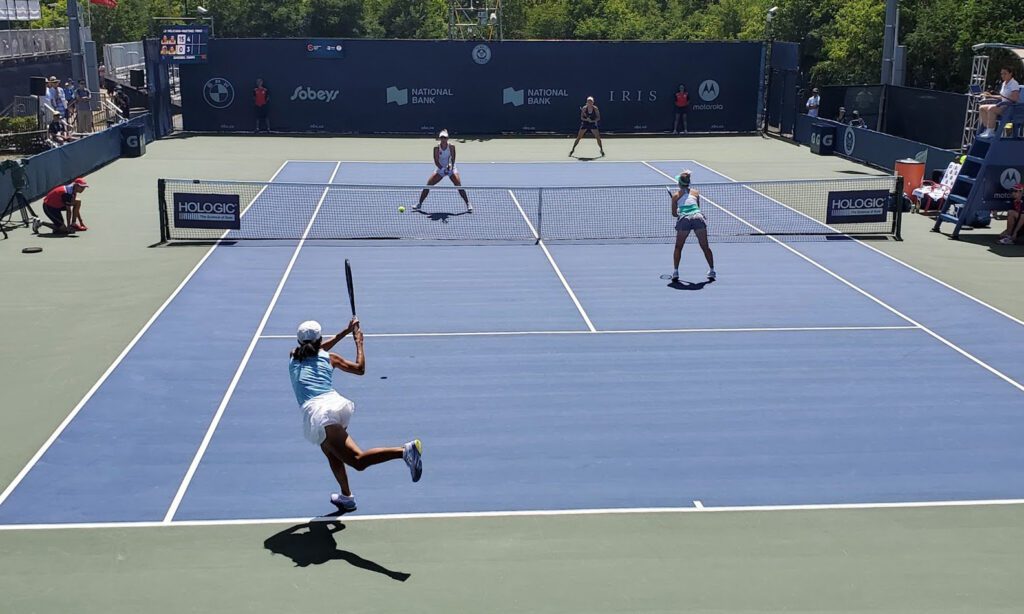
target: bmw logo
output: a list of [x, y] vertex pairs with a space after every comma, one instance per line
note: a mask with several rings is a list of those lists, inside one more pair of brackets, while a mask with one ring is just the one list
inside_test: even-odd
[[216, 77], [207, 81], [203, 89], [204, 98], [208, 105], [217, 109], [223, 109], [228, 107], [233, 103], [234, 95], [234, 89], [230, 81], [224, 78]]
[[486, 64], [490, 61], [492, 54], [488, 45], [484, 44], [479, 44], [472, 49], [472, 57], [475, 63], [482, 65]]
[[853, 128], [847, 128], [845, 132], [844, 139], [844, 150], [846, 155], [852, 155], [854, 151], [856, 143], [856, 137]]

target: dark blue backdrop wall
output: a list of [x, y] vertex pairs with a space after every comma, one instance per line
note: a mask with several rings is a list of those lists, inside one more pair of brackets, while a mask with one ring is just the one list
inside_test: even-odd
[[30, 77], [42, 77], [57, 76], [62, 82], [71, 76], [71, 59], [70, 54], [54, 54], [50, 55], [10, 59], [0, 62], [0, 110], [13, 102], [15, 96], [28, 96], [30, 92]]
[[588, 95], [594, 96], [602, 114], [602, 129], [614, 132], [666, 131], [672, 128], [674, 91], [683, 83], [691, 93], [690, 131], [756, 131], [763, 47], [760, 43], [604, 42], [507, 41], [483, 45], [460, 41], [309, 40], [305, 39], [213, 39], [209, 48], [209, 63], [180, 67], [184, 129], [195, 131], [247, 131], [255, 129], [256, 118], [252, 92], [256, 78], [263, 78], [271, 93], [269, 117], [274, 131], [350, 133], [432, 133], [445, 126], [456, 133], [547, 132], [574, 133], [579, 125], [579, 109]]

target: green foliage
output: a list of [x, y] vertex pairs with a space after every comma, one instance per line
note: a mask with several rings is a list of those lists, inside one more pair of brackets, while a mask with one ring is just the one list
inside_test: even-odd
[[11, 150], [20, 153], [32, 153], [38, 149], [37, 144], [41, 139], [36, 117], [0, 117], [0, 149], [7, 151]]
[[[505, 39], [668, 40], [762, 40], [766, 34], [765, 12], [774, 4], [780, 8], [770, 30], [774, 39], [800, 43], [802, 70], [816, 84], [877, 82], [879, 78], [885, 0], [501, 0]], [[302, 37], [447, 38], [448, 29], [448, 0], [210, 0], [203, 5], [210, 10], [218, 37]], [[1024, 43], [1024, 0], [901, 0], [900, 42], [907, 46], [907, 84], [963, 91], [969, 77], [973, 44], [983, 42]], [[93, 38], [100, 44], [136, 40], [156, 34], [159, 26], [151, 18], [182, 15], [183, 0], [121, 0], [117, 9], [91, 6]], [[66, 27], [66, 0], [58, 0], [54, 5], [42, 4], [43, 18], [34, 27]], [[992, 72], [1012, 58], [992, 54]], [[192, 0], [191, 9], [203, 0]]]

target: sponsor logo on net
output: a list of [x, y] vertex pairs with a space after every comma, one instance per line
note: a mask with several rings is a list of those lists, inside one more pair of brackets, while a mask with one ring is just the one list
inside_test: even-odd
[[205, 102], [210, 106], [217, 109], [223, 109], [229, 107], [232, 103], [234, 99], [234, 88], [230, 81], [221, 77], [215, 77], [210, 79], [204, 84], [203, 93]]
[[239, 208], [238, 203], [230, 202], [184, 200], [176, 203], [177, 209], [177, 218], [183, 220], [208, 221], [231, 221], [237, 218], [239, 214]]
[[691, 108], [696, 111], [707, 111], [724, 110], [724, 105], [720, 103], [714, 103], [719, 97], [721, 93], [721, 89], [719, 84], [716, 80], [708, 79], [700, 83], [697, 90], [698, 97], [704, 102], [702, 103], [693, 104]]
[[427, 104], [431, 105], [436, 104], [443, 98], [453, 96], [453, 92], [452, 88], [434, 88], [430, 87], [412, 88], [400, 88], [396, 86], [389, 86], [386, 91], [386, 103], [389, 104], [393, 103], [399, 106], [404, 106], [408, 104], [420, 105]]
[[290, 98], [291, 102], [296, 100], [314, 102], [333, 102], [338, 96], [341, 90], [328, 90], [324, 89], [314, 90], [312, 87], [301, 85], [295, 88]]
[[859, 197], [857, 198], [837, 198], [830, 203], [831, 216], [838, 217], [873, 215], [878, 215], [886, 212], [888, 197], [877, 197], [869, 198]]
[[552, 105], [552, 99], [563, 98], [567, 98], [568, 94], [566, 89], [556, 88], [516, 89], [512, 87], [506, 87], [503, 91], [503, 104], [510, 104], [516, 107], [527, 105]]

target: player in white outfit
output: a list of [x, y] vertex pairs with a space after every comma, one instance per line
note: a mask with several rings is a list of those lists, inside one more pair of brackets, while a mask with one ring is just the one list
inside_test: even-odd
[[[456, 155], [455, 146], [448, 143], [448, 130], [442, 130], [439, 135], [440, 144], [434, 147], [433, 155], [435, 170], [428, 180], [427, 185], [432, 186], [441, 181], [444, 177], [448, 177], [455, 186], [462, 186], [461, 181], [456, 165], [455, 167]], [[414, 206], [413, 210], [419, 212], [429, 192], [429, 188], [425, 188], [421, 193], [418, 203]], [[472, 213], [473, 208], [469, 201], [468, 196], [465, 190], [460, 189], [459, 194], [466, 204], [467, 212]]]
[[[320, 323], [309, 321], [301, 323], [297, 332], [298, 346], [290, 352], [289, 369], [292, 386], [301, 410], [304, 432], [307, 439], [321, 448], [340, 487], [341, 493], [332, 494], [331, 501], [343, 512], [356, 510], [356, 504], [348, 483], [345, 464], [361, 472], [369, 466], [392, 460], [403, 459], [409, 467], [413, 482], [419, 481], [422, 473], [422, 443], [417, 439], [398, 447], [374, 448], [363, 452], [348, 432], [349, 423], [355, 410], [354, 402], [342, 396], [332, 387], [333, 369], [361, 376], [365, 371], [363, 336], [357, 319], [353, 318], [345, 330], [326, 341], [322, 340]], [[329, 351], [348, 334], [353, 334], [356, 347], [356, 361], [352, 362]]]

